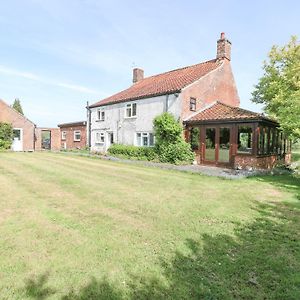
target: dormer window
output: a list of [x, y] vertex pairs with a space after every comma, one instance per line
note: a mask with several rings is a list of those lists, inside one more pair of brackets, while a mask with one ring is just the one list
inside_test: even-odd
[[105, 119], [105, 111], [102, 109], [98, 109], [97, 114], [97, 119], [100, 121], [104, 121]]
[[137, 104], [135, 103], [130, 103], [126, 105], [126, 111], [125, 115], [127, 119], [128, 118], [136, 117], [137, 111]]
[[196, 98], [190, 98], [190, 111], [196, 111]]

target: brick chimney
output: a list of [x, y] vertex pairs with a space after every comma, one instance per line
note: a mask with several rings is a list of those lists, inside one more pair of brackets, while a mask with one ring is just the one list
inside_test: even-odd
[[133, 71], [133, 83], [135, 83], [143, 79], [144, 79], [144, 70], [139, 68], [134, 68]]
[[217, 42], [217, 59], [223, 59], [225, 58], [229, 60], [230, 62], [231, 58], [231, 43], [229, 40], [225, 38], [225, 34], [226, 33], [222, 32], [220, 38]]

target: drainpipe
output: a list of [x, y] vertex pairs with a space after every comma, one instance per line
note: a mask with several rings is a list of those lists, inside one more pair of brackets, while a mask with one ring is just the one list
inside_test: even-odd
[[87, 119], [88, 123], [87, 121], [88, 137], [88, 146], [90, 151], [91, 149], [91, 110], [89, 106], [89, 102], [87, 100], [87, 107], [86, 105], [87, 113]]
[[35, 151], [36, 147], [36, 129], [37, 127], [35, 123], [34, 127], [33, 138], [33, 151]]

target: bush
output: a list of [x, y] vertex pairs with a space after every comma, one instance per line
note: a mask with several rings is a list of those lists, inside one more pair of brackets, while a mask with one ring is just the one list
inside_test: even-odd
[[12, 124], [6, 123], [0, 123], [0, 149], [10, 149], [11, 145], [12, 145], [13, 137], [13, 129], [11, 125]]
[[175, 164], [185, 163], [189, 163], [193, 162], [194, 158], [194, 154], [191, 150], [191, 148], [190, 144], [189, 144], [184, 141], [179, 141], [179, 142], [171, 144], [164, 143], [160, 145], [159, 150], [159, 158], [161, 162], [167, 162]]
[[155, 148], [161, 162], [167, 162], [175, 164], [184, 163], [191, 163], [194, 159], [194, 153], [193, 153], [190, 145], [184, 141], [182, 133], [183, 129], [179, 121], [176, 120], [174, 116], [169, 113], [164, 113], [154, 119], [154, 128], [156, 141]]
[[113, 155], [123, 156], [127, 158], [133, 158], [140, 159], [153, 160], [157, 158], [157, 155], [154, 148], [150, 147], [140, 147], [128, 145], [117, 144], [113, 144], [108, 150], [109, 153]]

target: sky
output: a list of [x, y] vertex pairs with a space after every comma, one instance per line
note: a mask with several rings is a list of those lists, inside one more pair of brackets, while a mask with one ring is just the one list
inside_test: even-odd
[[40, 127], [55, 127], [58, 123], [86, 120], [86, 112], [85, 108], [87, 101], [91, 104], [130, 86], [132, 82], [132, 67], [142, 67], [147, 76], [198, 63], [216, 57], [216, 44], [221, 32], [225, 32], [227, 37], [232, 43], [232, 66], [241, 101], [241, 107], [256, 111], [261, 111], [261, 107], [251, 102], [251, 93], [255, 85], [263, 74], [262, 65], [272, 45], [285, 45], [289, 40], [291, 35], [297, 35], [300, 39], [300, 1], [266, 1], [243, 1], [159, 0], [112, 0], [108, 1], [94, 0], [12, 0], [0, 2], [0, 98], [12, 105], [15, 98], [19, 98], [26, 116]]

